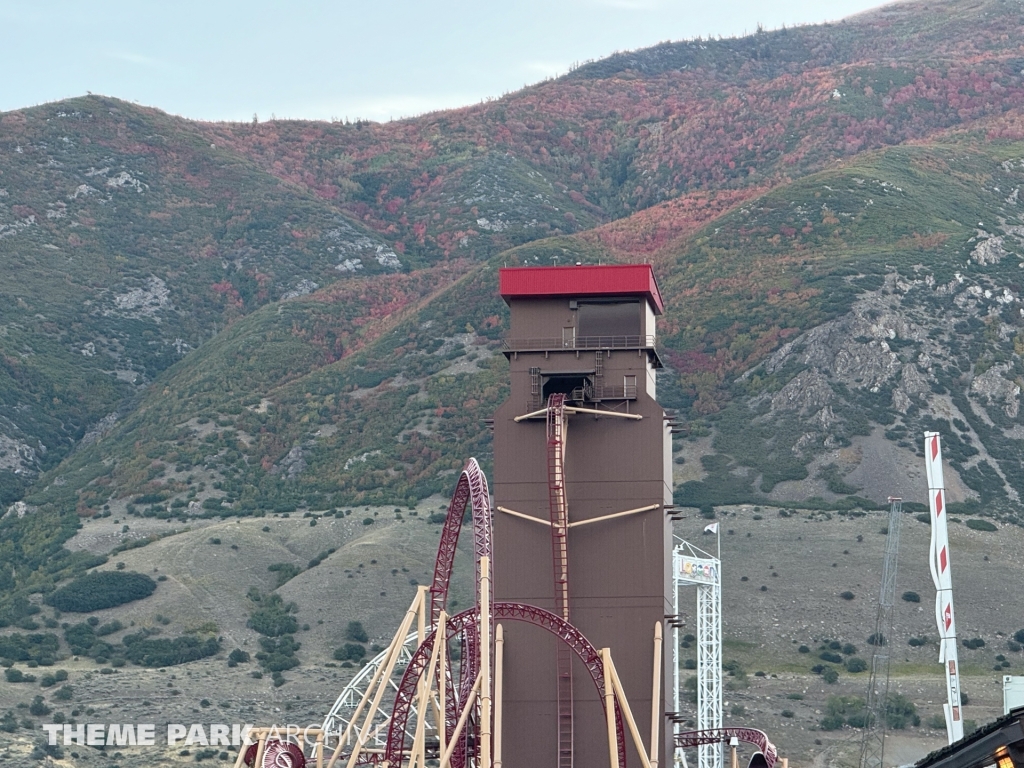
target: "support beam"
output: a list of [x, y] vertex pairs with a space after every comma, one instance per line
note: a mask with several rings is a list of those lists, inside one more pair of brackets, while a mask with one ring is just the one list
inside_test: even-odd
[[654, 629], [654, 650], [652, 692], [651, 723], [650, 758], [651, 768], [658, 768], [659, 762], [659, 737], [661, 714], [660, 701], [661, 697], [662, 661], [662, 622], [656, 622]]
[[[338, 744], [327, 764], [327, 768], [333, 768], [343, 749], [348, 743], [352, 730], [379, 682], [387, 661], [395, 650], [395, 644], [403, 645], [405, 640], [396, 634], [388, 648], [384, 659], [375, 672], [366, 688], [356, 709], [343, 734], [340, 735]], [[417, 601], [421, 601], [425, 592], [426, 591], [418, 591], [409, 609], [409, 614], [417, 610]]]
[[502, 624], [497, 624], [495, 628], [495, 665], [494, 688], [494, 723], [493, 746], [493, 768], [502, 768], [502, 726], [503, 704], [503, 648], [504, 644], [503, 629]]
[[580, 526], [626, 516], [658, 509], [661, 505], [655, 504], [598, 517], [569, 523], [567, 527], [572, 528]]
[[496, 509], [501, 512], [533, 522], [548, 526], [552, 524], [548, 521], [543, 519], [533, 517], [523, 513], [503, 507], [497, 505]]
[[451, 740], [443, 754], [440, 763], [440, 768], [450, 768], [450, 761], [452, 753], [458, 742], [470, 712], [475, 706], [481, 683], [481, 674], [478, 673], [473, 687], [468, 696], [466, 702], [456, 726], [453, 731]]
[[612, 411], [586, 408], [571, 406], [566, 406], [564, 410], [569, 413], [584, 413], [602, 416], [609, 416], [629, 419], [632, 420], [642, 420], [643, 416], [639, 414], [631, 414]]
[[[563, 410], [567, 413], [583, 413], [601, 416], [607, 416], [624, 418], [632, 420], [642, 420], [643, 416], [640, 414], [630, 414], [613, 411], [571, 406], [565, 406]], [[518, 423], [525, 420], [542, 418], [546, 416], [547, 412], [547, 408], [538, 410], [512, 418], [514, 422]]]
[[491, 639], [490, 558], [486, 556], [480, 559], [480, 592], [479, 597], [480, 631], [480, 672], [481, 678], [480, 691], [481, 707], [479, 728], [480, 746], [480, 757], [479, 768], [491, 768]]
[[526, 414], [519, 416], [513, 418], [513, 421], [517, 423], [529, 419], [546, 417], [547, 411], [546, 406], [545, 408]]
[[[439, 635], [435, 633], [435, 638], [426, 675], [421, 679], [418, 703], [418, 714], [416, 731], [414, 738], [412, 755], [410, 759], [410, 768], [415, 764], [425, 766], [425, 728], [427, 714], [432, 697], [432, 691], [440, 645]], [[442, 610], [439, 617], [438, 632], [443, 632], [445, 628], [446, 612]]]
[[610, 760], [610, 768], [619, 768], [617, 734], [615, 719], [614, 698], [614, 692], [611, 680], [611, 666], [610, 649], [603, 647], [600, 651], [603, 667], [605, 712]]
[[[651, 764], [627, 700], [609, 651], [607, 659], [607, 668], [611, 675], [611, 681], [615, 696], [634, 743], [636, 749], [639, 755], [643, 768], [652, 768]], [[606, 686], [609, 680], [606, 676]]]
[[425, 586], [418, 586], [417, 595], [413, 602], [392, 642], [391, 652], [385, 664], [381, 664], [384, 671], [380, 678], [378, 689], [366, 714], [363, 726], [358, 736], [346, 768], [354, 768], [357, 762], [361, 751], [368, 739], [370, 728], [390, 679], [402, 645], [402, 639], [409, 633], [412, 623], [425, 599], [425, 595], [429, 588]]

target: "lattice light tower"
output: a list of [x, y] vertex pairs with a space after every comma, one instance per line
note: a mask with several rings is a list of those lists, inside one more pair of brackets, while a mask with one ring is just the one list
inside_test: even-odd
[[896, 582], [902, 505], [901, 498], [890, 497], [890, 511], [875, 630], [867, 698], [867, 723], [862, 738], [860, 768], [883, 768], [885, 732], [886, 728], [886, 704], [890, 679], [890, 645], [894, 639]]
[[[675, 731], [679, 731], [681, 668], [679, 645], [680, 588], [695, 585], [697, 589], [697, 730], [704, 731], [722, 728], [722, 683], [721, 598], [721, 565], [719, 559], [685, 541], [676, 544], [673, 554], [674, 612], [677, 619], [674, 623], [673, 663], [674, 673], [674, 710], [677, 716]], [[698, 746], [698, 768], [723, 768], [723, 745], [719, 743], [703, 743]], [[677, 762], [682, 758], [681, 753], [677, 753]]]

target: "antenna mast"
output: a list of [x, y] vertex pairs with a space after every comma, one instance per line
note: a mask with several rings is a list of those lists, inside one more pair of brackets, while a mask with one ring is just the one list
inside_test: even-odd
[[886, 727], [886, 711], [890, 674], [890, 644], [893, 638], [895, 618], [895, 601], [897, 566], [902, 506], [902, 500], [897, 497], [889, 497], [890, 506], [885, 555], [882, 573], [879, 602], [876, 619], [867, 698], [867, 718], [861, 746], [860, 768], [883, 768], [884, 743]]

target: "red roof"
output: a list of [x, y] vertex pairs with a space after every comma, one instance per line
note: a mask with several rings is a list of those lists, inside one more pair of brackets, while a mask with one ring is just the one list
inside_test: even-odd
[[612, 295], [617, 296], [645, 296], [657, 314], [663, 313], [664, 305], [651, 265], [646, 264], [636, 265], [621, 265], [500, 268], [500, 295], [507, 301], [511, 298], [583, 297]]

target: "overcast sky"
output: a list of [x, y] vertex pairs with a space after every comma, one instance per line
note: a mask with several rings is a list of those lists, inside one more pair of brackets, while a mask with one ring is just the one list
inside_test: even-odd
[[704, 36], [734, 36], [753, 31], [759, 23], [768, 28], [835, 20], [879, 5], [878, 0], [541, 0], [290, 0], [286, 3], [261, 0], [0, 0], [0, 112], [92, 92], [134, 101], [187, 117], [212, 120], [250, 120], [255, 112], [262, 118], [365, 119], [386, 120], [475, 103], [567, 71], [571, 64], [665, 41]]

